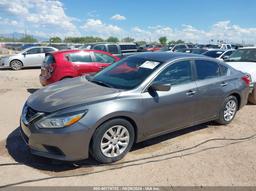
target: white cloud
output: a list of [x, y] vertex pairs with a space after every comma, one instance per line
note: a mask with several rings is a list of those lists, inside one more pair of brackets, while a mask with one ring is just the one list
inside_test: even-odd
[[120, 35], [120, 34], [123, 30], [119, 27], [118, 26], [104, 23], [99, 19], [87, 19], [87, 20], [83, 26], [81, 28], [86, 32], [90, 32], [92, 36], [93, 34], [94, 36], [98, 35], [102, 37], [105, 37], [113, 35]]
[[131, 37], [141, 40], [152, 41], [158, 41], [159, 37], [166, 36], [170, 40], [176, 40], [181, 39], [189, 42], [200, 43], [206, 43], [213, 39], [216, 41], [221, 40], [228, 42], [239, 43], [245, 42], [246, 43], [252, 43], [256, 44], [256, 28], [242, 28], [241, 26], [232, 24], [231, 21], [221, 21], [214, 24], [207, 30], [202, 30], [190, 25], [183, 25], [179, 28], [174, 29], [168, 26], [163, 26], [159, 25], [155, 26], [150, 26], [144, 29], [139, 27], [135, 27], [131, 29]]
[[13, 20], [6, 18], [4, 18], [0, 17], [0, 24], [2, 25], [17, 26], [18, 24], [19, 23], [15, 20]]
[[126, 17], [119, 14], [115, 14], [117, 15], [114, 15], [110, 18], [113, 20], [126, 20]]
[[18, 0], [0, 0], [0, 11], [4, 11], [12, 17], [15, 17], [16, 21], [17, 22], [22, 24], [26, 27], [30, 28], [31, 30], [35, 28], [40, 28], [46, 31], [45, 33], [49, 32], [56, 31], [56, 33], [61, 32], [62, 36], [79, 35], [79, 32], [73, 22], [76, 19], [66, 15], [63, 4], [58, 0], [53, 1], [49, 0], [24, 0], [22, 1]]

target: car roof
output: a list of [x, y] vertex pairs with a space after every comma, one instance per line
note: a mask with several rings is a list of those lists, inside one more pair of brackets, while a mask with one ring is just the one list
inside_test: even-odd
[[139, 53], [129, 57], [135, 57], [142, 58], [146, 59], [151, 60], [162, 62], [169, 62], [176, 59], [185, 58], [194, 58], [192, 57], [199, 58], [207, 58], [206, 56], [202, 55], [193, 54], [189, 53], [180, 53], [160, 52], [147, 52], [143, 53]]
[[255, 45], [254, 47], [244, 47], [238, 49], [256, 49]]
[[99, 50], [84, 49], [78, 49], [72, 50], [69, 49], [65, 50], [60, 50], [52, 52], [50, 53], [54, 55], [61, 54], [66, 54], [80, 52], [96, 52], [106, 54], [111, 55], [110, 53]]
[[30, 47], [29, 47], [25, 49], [21, 50], [24, 51], [25, 51], [36, 48], [51, 48], [56, 49], [56, 48], [49, 46], [32, 46]]
[[228, 50], [220, 49], [212, 49], [207, 51], [208, 52], [224, 52]]

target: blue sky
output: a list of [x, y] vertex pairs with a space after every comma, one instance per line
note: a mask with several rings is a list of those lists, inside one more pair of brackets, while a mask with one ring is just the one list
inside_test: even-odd
[[109, 36], [115, 36], [122, 38], [129, 36], [139, 40], [156, 40], [161, 36], [166, 36], [171, 40], [182, 39], [193, 42], [206, 42], [212, 39], [217, 40], [224, 40], [228, 42], [241, 42], [256, 43], [256, 28], [255, 24], [256, 16], [255, 12], [256, 0], [162, 0], [111, 0], [105, 1], [101, 0], [65, 0], [61, 1], [45, 0], [0, 0], [0, 33], [18, 32], [22, 32], [26, 31], [32, 34], [47, 37], [58, 35], [63, 38], [67, 36], [79, 36], [88, 35], [99, 36], [105, 38]]

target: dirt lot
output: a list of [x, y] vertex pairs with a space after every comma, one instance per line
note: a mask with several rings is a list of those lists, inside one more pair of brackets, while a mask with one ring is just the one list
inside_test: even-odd
[[233, 123], [227, 126], [218, 126], [213, 123], [205, 124], [167, 135], [135, 145], [132, 151], [121, 161], [112, 165], [98, 165], [91, 159], [81, 162], [79, 167], [75, 167], [70, 164], [62, 163], [38, 157], [32, 156], [29, 152], [18, 133], [19, 121], [22, 106], [29, 95], [41, 87], [38, 80], [39, 69], [28, 69], [20, 71], [0, 70], [0, 179], [0, 187], [13, 185], [62, 186], [96, 185], [123, 186], [141, 186], [145, 185], [164, 186], [211, 186], [215, 185], [226, 186], [236, 185], [243, 186], [256, 186], [256, 106], [248, 105], [241, 110], [237, 115]]

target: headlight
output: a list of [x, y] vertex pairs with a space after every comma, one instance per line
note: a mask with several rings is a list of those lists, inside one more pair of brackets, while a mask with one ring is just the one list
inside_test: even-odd
[[82, 111], [84, 112], [78, 112], [71, 114], [67, 114], [59, 116], [50, 116], [42, 119], [37, 122], [36, 125], [40, 128], [61, 128], [69, 126], [76, 123], [77, 122], [84, 116], [86, 112]]

